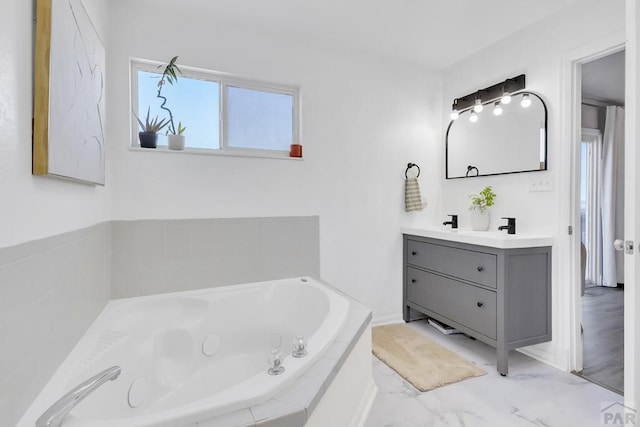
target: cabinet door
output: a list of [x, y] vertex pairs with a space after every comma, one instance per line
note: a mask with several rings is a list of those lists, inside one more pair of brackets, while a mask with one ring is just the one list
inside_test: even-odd
[[492, 339], [496, 340], [496, 292], [484, 289], [435, 274], [412, 268], [407, 266], [407, 299], [411, 302], [465, 326]]
[[424, 268], [494, 288], [496, 288], [497, 278], [497, 259], [496, 255], [492, 254], [411, 240], [408, 240], [407, 247], [407, 262], [412, 265]]

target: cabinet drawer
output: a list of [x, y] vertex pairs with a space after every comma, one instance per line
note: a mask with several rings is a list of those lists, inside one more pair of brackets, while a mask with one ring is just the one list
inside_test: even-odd
[[445, 277], [409, 267], [407, 267], [407, 300], [461, 324], [490, 338], [496, 339], [496, 292], [484, 289]]
[[496, 273], [497, 267], [496, 255], [492, 254], [416, 241], [412, 240], [407, 240], [407, 263], [413, 265], [487, 286], [496, 288], [497, 277]]

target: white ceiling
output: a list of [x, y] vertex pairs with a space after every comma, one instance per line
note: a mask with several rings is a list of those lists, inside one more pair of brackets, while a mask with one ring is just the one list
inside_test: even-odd
[[585, 64], [582, 67], [582, 93], [584, 97], [603, 102], [612, 102], [616, 104], [624, 105], [625, 82], [624, 77], [625, 72], [624, 68], [625, 64], [624, 50]]
[[[196, 8], [198, 12], [211, 14], [213, 20], [222, 20], [228, 22], [241, 22], [265, 30], [341, 45], [346, 48], [371, 53], [439, 68], [443, 68], [502, 38], [571, 4], [586, 0], [212, 0], [182, 0], [179, 4], [179, 9]], [[157, 0], [156, 4], [164, 3], [176, 11], [176, 0]]]

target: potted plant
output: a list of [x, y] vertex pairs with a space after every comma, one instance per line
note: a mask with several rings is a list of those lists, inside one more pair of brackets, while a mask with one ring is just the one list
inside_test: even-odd
[[184, 131], [187, 129], [179, 121], [177, 128], [177, 133], [168, 133], [168, 143], [169, 149], [176, 150], [184, 150], [185, 146], [185, 140]]
[[471, 204], [469, 208], [471, 216], [471, 229], [477, 231], [488, 231], [490, 219], [489, 208], [494, 205], [494, 200], [497, 196], [492, 190], [492, 186], [487, 186], [477, 194], [474, 193], [469, 195], [471, 199]]
[[[169, 118], [169, 126], [168, 130], [170, 134], [177, 134], [174, 123], [173, 114], [171, 110], [166, 106], [167, 102], [167, 98], [162, 95], [162, 90], [165, 84], [168, 83], [172, 85], [178, 81], [178, 74], [183, 74], [176, 63], [178, 56], [174, 56], [164, 68], [162, 75], [157, 85], [158, 90], [156, 97], [162, 100], [160, 108], [168, 112]], [[158, 68], [163, 68], [161, 64]]]
[[169, 124], [168, 119], [160, 119], [157, 115], [153, 118], [150, 118], [150, 106], [145, 119], [143, 123], [134, 111], [134, 113], [141, 129], [139, 136], [140, 146], [143, 148], [157, 148], [157, 133]]

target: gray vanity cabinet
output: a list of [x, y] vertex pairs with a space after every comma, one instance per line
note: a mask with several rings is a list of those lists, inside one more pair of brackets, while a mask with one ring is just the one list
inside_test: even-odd
[[403, 315], [405, 321], [417, 320], [427, 316], [449, 325], [497, 349], [497, 370], [504, 376], [508, 372], [508, 350], [551, 340], [551, 247], [539, 247], [503, 249], [404, 234]]

